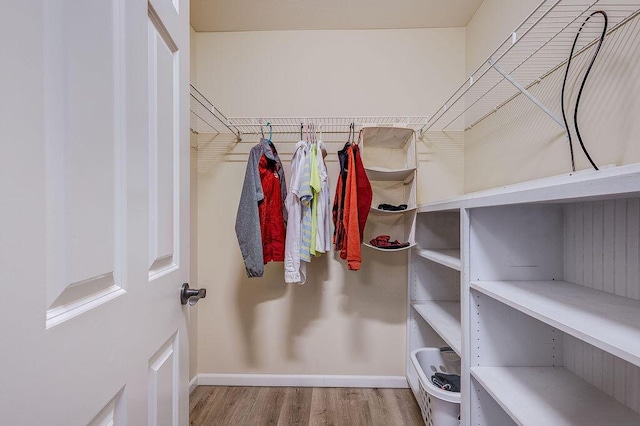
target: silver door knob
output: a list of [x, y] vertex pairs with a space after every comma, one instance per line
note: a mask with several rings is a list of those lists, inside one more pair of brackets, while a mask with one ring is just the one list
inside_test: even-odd
[[206, 297], [206, 289], [190, 289], [188, 283], [184, 283], [181, 288], [180, 296], [181, 304], [185, 306], [188, 302], [190, 306], [195, 305], [199, 299]]

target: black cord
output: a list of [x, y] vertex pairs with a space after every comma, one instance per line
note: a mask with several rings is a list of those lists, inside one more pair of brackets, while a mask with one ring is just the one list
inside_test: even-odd
[[562, 99], [561, 101], [563, 118], [567, 131], [569, 142], [572, 166], [572, 170], [575, 171], [575, 167], [573, 147], [571, 133], [569, 129], [565, 111], [565, 105], [564, 101], [566, 84], [571, 62], [578, 39], [582, 30], [591, 17], [597, 14], [601, 14], [604, 18], [604, 24], [602, 33], [595, 51], [591, 59], [580, 87], [576, 101], [576, 105], [574, 111], [574, 123], [578, 139], [582, 149], [587, 158], [595, 170], [599, 170], [589, 154], [583, 142], [580, 132], [578, 122], [578, 111], [581, 98], [588, 77], [603, 43], [606, 33], [608, 25], [608, 17], [605, 11], [599, 10], [589, 15], [582, 24], [575, 37], [569, 57], [566, 70], [562, 88]]

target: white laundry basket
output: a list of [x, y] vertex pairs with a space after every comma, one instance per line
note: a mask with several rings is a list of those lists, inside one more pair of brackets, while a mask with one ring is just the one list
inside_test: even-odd
[[418, 375], [419, 382], [418, 401], [426, 426], [460, 426], [460, 393], [447, 391], [441, 389], [432, 384], [431, 377], [436, 372], [448, 374], [460, 374], [460, 359], [453, 351], [442, 351], [438, 348], [422, 348], [414, 350], [411, 354], [411, 361]]

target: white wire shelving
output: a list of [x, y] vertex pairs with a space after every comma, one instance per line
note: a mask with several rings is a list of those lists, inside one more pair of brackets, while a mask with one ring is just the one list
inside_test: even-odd
[[295, 135], [300, 133], [301, 127], [310, 124], [315, 125], [316, 130], [324, 134], [334, 135], [345, 135], [349, 133], [351, 124], [355, 125], [356, 131], [365, 126], [396, 126], [410, 128], [417, 131], [427, 123], [427, 116], [375, 116], [309, 117], [300, 116], [294, 117], [236, 117], [228, 118], [205, 97], [195, 86], [191, 85], [190, 92], [191, 131], [196, 134], [208, 134], [218, 135], [223, 132], [234, 134], [238, 141], [242, 141], [244, 135], [260, 135], [267, 132], [270, 124], [275, 135]]
[[219, 129], [221, 126], [236, 136], [236, 138], [241, 139], [241, 134], [239, 130], [228, 123], [227, 117], [223, 114], [194, 86], [190, 84], [190, 127], [192, 132], [196, 134], [212, 134], [217, 135], [221, 133]]
[[[558, 112], [552, 111], [530, 94], [529, 89], [566, 64], [576, 34], [587, 17], [597, 10], [604, 10], [608, 16], [607, 36], [636, 20], [640, 12], [640, 0], [544, 0], [520, 25], [471, 75], [430, 118], [420, 131], [468, 130], [476, 125], [519, 96], [527, 96], [542, 109], [564, 129], [564, 123], [558, 118]], [[586, 53], [595, 45], [602, 31], [602, 17], [594, 17], [582, 30], [575, 49], [573, 67], [580, 68], [591, 55]], [[632, 45], [624, 40], [616, 40], [613, 49], [617, 49], [620, 56]]]
[[241, 134], [252, 135], [260, 135], [264, 132], [268, 132], [268, 123], [273, 127], [273, 134], [287, 134], [291, 135], [300, 134], [301, 128], [309, 124], [315, 125], [317, 131], [321, 131], [323, 134], [344, 135], [349, 133], [350, 124], [355, 124], [356, 131], [365, 126], [397, 126], [410, 128], [417, 131], [428, 122], [426, 116], [411, 116], [407, 117], [393, 116], [359, 116], [327, 117], [300, 117], [233, 117], [228, 119], [228, 124], [239, 130]]

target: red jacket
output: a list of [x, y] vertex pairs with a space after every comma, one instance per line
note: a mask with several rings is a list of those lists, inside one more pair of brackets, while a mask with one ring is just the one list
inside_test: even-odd
[[287, 214], [284, 202], [286, 195], [286, 186], [285, 177], [279, 157], [273, 145], [263, 138], [250, 152], [237, 214], [235, 228], [248, 277], [262, 277], [264, 273], [264, 264], [271, 261], [283, 261], [285, 243]]
[[357, 192], [358, 216], [360, 239], [361, 243], [363, 240], [364, 230], [372, 202], [372, 188], [364, 167], [361, 158], [358, 145], [354, 145], [353, 148], [355, 161]]
[[283, 201], [281, 190], [281, 183], [278, 171], [279, 166], [276, 161], [270, 160], [264, 155], [260, 158], [259, 165], [259, 170], [264, 198], [259, 204], [259, 212], [264, 264], [274, 261], [279, 262], [284, 262], [286, 229], [282, 211]]

